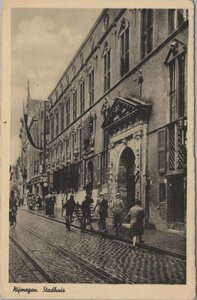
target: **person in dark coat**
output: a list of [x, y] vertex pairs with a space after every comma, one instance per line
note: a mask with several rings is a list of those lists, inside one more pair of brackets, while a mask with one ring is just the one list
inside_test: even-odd
[[138, 200], [135, 202], [135, 206], [133, 206], [130, 210], [128, 214], [128, 217], [129, 215], [131, 220], [130, 223], [130, 232], [133, 243], [134, 248], [135, 246], [137, 241], [137, 237], [139, 239], [139, 243], [142, 243], [143, 227], [143, 220], [145, 216], [143, 209], [141, 206], [141, 202], [142, 201]]
[[14, 190], [11, 190], [9, 201], [9, 221], [11, 226], [15, 226], [16, 224], [16, 220], [17, 204], [17, 199], [16, 199]]
[[85, 200], [83, 200], [81, 207], [83, 215], [81, 222], [81, 229], [84, 230], [85, 230], [87, 224], [88, 225], [89, 223], [91, 231], [94, 228], [92, 228], [91, 211], [91, 205], [93, 202], [93, 200], [90, 195], [86, 195]]
[[53, 196], [52, 196], [48, 199], [47, 200], [47, 207], [46, 212], [47, 210], [47, 215], [49, 215], [49, 217], [54, 217], [54, 205], [56, 201], [56, 198], [54, 194]]
[[100, 196], [101, 200], [100, 202], [99, 209], [100, 222], [99, 223], [101, 228], [105, 233], [106, 231], [106, 219], [108, 215], [108, 201], [105, 199], [103, 194], [101, 192]]
[[74, 198], [74, 197], [72, 194], [69, 199], [63, 204], [63, 209], [66, 209], [66, 214], [65, 218], [66, 222], [66, 228], [67, 226], [68, 230], [70, 230], [70, 226], [72, 222], [73, 215], [76, 205]]

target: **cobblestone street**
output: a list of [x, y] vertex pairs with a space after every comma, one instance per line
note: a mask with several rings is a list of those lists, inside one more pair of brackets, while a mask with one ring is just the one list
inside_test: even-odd
[[[165, 255], [158, 254], [154, 251], [140, 248], [133, 249], [130, 244], [119, 241], [113, 240], [87, 232], [82, 233], [79, 229], [73, 227], [70, 232], [66, 230], [65, 225], [49, 219], [45, 219], [31, 214], [26, 211], [19, 210], [17, 216], [17, 224], [16, 228], [10, 230], [10, 236], [20, 244], [20, 245], [31, 257], [49, 276], [53, 282], [70, 283], [146, 283], [184, 284], [186, 280], [186, 265], [185, 261]], [[24, 256], [10, 240], [10, 282], [42, 282], [47, 281]]]

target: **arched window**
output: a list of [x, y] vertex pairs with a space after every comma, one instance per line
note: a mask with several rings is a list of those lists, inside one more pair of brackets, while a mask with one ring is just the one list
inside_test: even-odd
[[129, 70], [129, 22], [124, 18], [123, 17], [121, 24], [120, 31], [119, 29], [120, 47], [120, 71], [121, 77], [125, 75]]
[[111, 74], [110, 76], [111, 63], [110, 58], [111, 54], [111, 50], [108, 44], [108, 42], [105, 42], [104, 48], [103, 55], [102, 54], [104, 61], [104, 92], [106, 92], [110, 87], [110, 80]]
[[85, 84], [84, 80], [81, 80], [80, 83], [80, 113], [82, 114], [84, 112], [85, 108]]
[[144, 9], [142, 10], [141, 21], [141, 57], [144, 58], [148, 53], [152, 51], [153, 45], [153, 10], [151, 9]]

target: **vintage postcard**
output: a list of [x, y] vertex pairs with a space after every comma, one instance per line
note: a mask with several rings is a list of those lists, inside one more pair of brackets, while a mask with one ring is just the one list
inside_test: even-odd
[[1, 162], [1, 236], [0, 293], [2, 298], [13, 299], [193, 299], [195, 295], [195, 172], [194, 147], [194, 4], [190, 1], [103, 1], [37, 0], [33, 1], [5, 0], [3, 6], [2, 29]]

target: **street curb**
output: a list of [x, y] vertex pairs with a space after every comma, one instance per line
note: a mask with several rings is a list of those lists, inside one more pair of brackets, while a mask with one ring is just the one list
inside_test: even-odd
[[[158, 254], [162, 254], [174, 257], [178, 259], [185, 260], [186, 260], [186, 255], [178, 253], [168, 250], [146, 244], [143, 244], [139, 245], [135, 245], [140, 248], [149, 250], [154, 251]], [[98, 235], [112, 240], [117, 240], [131, 245], [131, 241], [128, 239], [126, 239], [116, 235], [112, 235], [107, 233], [100, 232], [96, 230], [85, 229], [86, 232], [90, 232], [89, 233]], [[50, 218], [44, 215], [31, 211], [24, 209], [23, 210], [28, 212], [29, 213], [34, 214], [41, 217], [58, 223], [65, 224], [65, 222], [54, 218]], [[75, 228], [80, 229], [80, 227], [76, 225], [70, 225]]]

